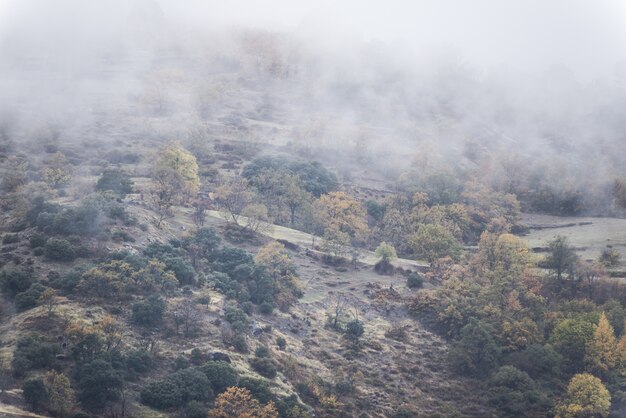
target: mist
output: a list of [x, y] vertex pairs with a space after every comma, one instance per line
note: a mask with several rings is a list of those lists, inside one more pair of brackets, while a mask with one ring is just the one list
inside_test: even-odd
[[[498, 1], [342, 2], [244, 1], [224, 2], [210, 1], [20, 1], [4, 0], [0, 5], [0, 108], [12, 127], [16, 143], [24, 145], [42, 140], [41, 131], [53, 130], [58, 141], [91, 143], [184, 140], [199, 126], [211, 139], [228, 138], [290, 148], [311, 158], [324, 159], [347, 176], [369, 176], [374, 169], [394, 184], [402, 173], [456, 172], [468, 180], [477, 178], [510, 193], [501, 178], [511, 160], [525, 168], [524, 175], [552, 188], [605, 193], [612, 179], [624, 175], [624, 113], [626, 70], [626, 8], [618, 1]], [[367, 169], [348, 163], [356, 159], [374, 161]]]

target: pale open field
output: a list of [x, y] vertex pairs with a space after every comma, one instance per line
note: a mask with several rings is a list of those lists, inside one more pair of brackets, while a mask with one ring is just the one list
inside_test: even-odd
[[522, 223], [531, 228], [528, 235], [524, 236], [531, 248], [546, 247], [547, 243], [559, 235], [567, 237], [571, 245], [575, 247], [582, 258], [587, 260], [596, 259], [604, 248], [611, 247], [620, 252], [622, 256], [619, 269], [626, 269], [626, 219], [587, 217], [562, 217], [546, 215], [528, 214], [522, 214]]

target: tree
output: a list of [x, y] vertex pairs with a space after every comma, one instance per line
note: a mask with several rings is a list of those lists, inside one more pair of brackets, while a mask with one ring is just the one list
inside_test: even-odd
[[179, 302], [171, 309], [170, 314], [176, 328], [176, 332], [182, 327], [184, 338], [188, 337], [196, 332], [201, 320], [202, 314], [195, 304], [189, 299], [184, 299]]
[[199, 368], [207, 377], [211, 383], [213, 391], [217, 394], [224, 392], [229, 387], [236, 386], [239, 380], [239, 376], [236, 370], [228, 363], [221, 361], [209, 361]]
[[505, 417], [530, 417], [545, 416], [548, 403], [547, 397], [540, 391], [535, 382], [529, 375], [512, 366], [502, 366], [491, 379], [490, 384], [489, 397], [490, 402], [498, 411], [498, 416]]
[[38, 303], [45, 306], [47, 311], [48, 316], [51, 316], [54, 309], [56, 305], [56, 292], [50, 288], [46, 288], [41, 294], [38, 299]]
[[252, 203], [253, 195], [248, 182], [244, 177], [238, 176], [226, 179], [223, 179], [215, 192], [215, 198], [216, 202], [221, 208], [227, 212], [230, 218], [237, 225], [239, 225], [239, 218], [245, 208]]
[[607, 417], [609, 414], [611, 403], [611, 397], [609, 392], [603, 384], [600, 379], [590, 374], [584, 373], [574, 375], [570, 381], [567, 388], [566, 397], [563, 403], [557, 407], [557, 418]]
[[366, 220], [366, 212], [364, 207], [357, 201], [348, 196], [345, 192], [333, 192], [321, 196], [318, 202], [316, 202], [318, 220], [325, 231], [336, 231], [346, 235], [349, 237], [351, 245], [364, 240], [369, 232]]
[[48, 408], [53, 412], [57, 414], [61, 417], [66, 417], [74, 407], [74, 392], [71, 387], [69, 379], [64, 374], [54, 371], [50, 371], [45, 375], [44, 382], [48, 395]]
[[64, 154], [60, 152], [56, 152], [43, 170], [42, 173], [44, 180], [50, 187], [57, 188], [68, 183], [71, 179], [72, 170]]
[[119, 399], [123, 386], [123, 381], [120, 373], [112, 368], [111, 364], [101, 359], [97, 359], [83, 365], [79, 370], [78, 377], [79, 398], [81, 402], [88, 407], [95, 409], [102, 409], [108, 401], [114, 401]]
[[376, 256], [380, 257], [382, 262], [387, 263], [391, 262], [397, 258], [396, 250], [393, 246], [383, 241], [383, 242], [379, 244], [375, 251]]
[[563, 274], [572, 271], [578, 258], [573, 249], [569, 244], [567, 238], [562, 236], [557, 236], [555, 239], [548, 243], [549, 253], [545, 261], [545, 266], [550, 269], [554, 270], [559, 283], [561, 284], [563, 280]]
[[437, 224], [421, 224], [417, 232], [412, 238], [413, 248], [418, 256], [423, 257], [432, 265], [437, 259], [448, 256], [453, 258], [457, 258], [459, 250], [458, 244], [452, 233], [442, 226]]
[[215, 407], [209, 411], [208, 418], [278, 418], [278, 414], [272, 401], [263, 407], [257, 400], [253, 398], [248, 390], [244, 388], [230, 387], [225, 392], [218, 396], [215, 402]]
[[468, 324], [461, 329], [460, 338], [454, 345], [449, 355], [451, 363], [455, 369], [464, 374], [480, 377], [487, 376], [496, 365], [500, 355], [500, 350], [493, 335], [494, 331], [492, 327], [485, 323], [472, 318]]
[[152, 203], [159, 216], [157, 224], [159, 227], [164, 219], [170, 215], [171, 207], [175, 204], [181, 203], [187, 200], [189, 196], [196, 194], [199, 190], [200, 186], [200, 179], [198, 173], [198, 166], [195, 157], [183, 148], [175, 144], [170, 144], [161, 150], [153, 168], [152, 179], [152, 185], [150, 189], [150, 195]]
[[27, 380], [23, 383], [22, 388], [24, 401], [35, 411], [39, 409], [45, 405], [48, 401], [48, 393], [45, 386], [43, 381], [39, 378], [34, 378]]
[[276, 241], [272, 241], [259, 249], [255, 259], [256, 264], [264, 267], [273, 280], [273, 285], [275, 296], [277, 303], [281, 309], [286, 309], [295, 303], [302, 293], [300, 289], [295, 265], [289, 256], [282, 244]]
[[593, 338], [590, 342], [585, 355], [585, 362], [589, 371], [604, 376], [618, 365], [620, 360], [617, 349], [617, 342], [613, 328], [610, 324], [604, 312], [600, 316], [598, 324], [595, 329]]
[[153, 295], [144, 300], [136, 303], [132, 307], [132, 319], [134, 323], [146, 327], [153, 327], [161, 324], [166, 305], [165, 301], [158, 295]]
[[594, 338], [595, 328], [595, 324], [583, 319], [570, 319], [563, 320], [557, 324], [550, 337], [550, 342], [556, 351], [563, 356], [565, 371], [573, 373], [583, 371], [587, 349], [590, 345]]

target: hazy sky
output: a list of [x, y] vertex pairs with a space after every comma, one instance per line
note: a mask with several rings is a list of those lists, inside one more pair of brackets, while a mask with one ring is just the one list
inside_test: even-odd
[[[348, 39], [374, 40], [395, 44], [410, 45], [416, 49], [449, 48], [458, 52], [469, 64], [482, 68], [501, 66], [527, 70], [542, 70], [559, 63], [568, 66], [578, 75], [587, 78], [611, 73], [616, 63], [626, 61], [626, 0], [324, 0], [313, 1], [289, 0], [160, 0], [159, 3], [167, 16], [180, 19], [189, 19], [208, 28], [220, 25], [261, 27], [279, 30], [293, 30], [326, 44]], [[75, 27], [80, 31], [109, 26], [104, 22], [117, 20], [126, 14], [133, 0], [0, 0], [0, 28], [27, 26], [32, 32], [45, 31], [50, 27], [65, 29]], [[42, 23], [49, 20], [57, 20], [54, 24]]]

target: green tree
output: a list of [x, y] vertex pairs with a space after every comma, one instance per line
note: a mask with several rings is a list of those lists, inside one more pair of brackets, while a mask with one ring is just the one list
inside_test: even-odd
[[565, 399], [563, 403], [557, 407], [556, 418], [574, 418], [597, 417], [608, 417], [611, 404], [611, 397], [609, 392], [602, 383], [600, 379], [590, 374], [584, 373], [573, 376], [568, 385]]
[[22, 394], [25, 402], [34, 410], [38, 410], [48, 403], [48, 393], [45, 386], [43, 381], [39, 378], [32, 378], [25, 381], [22, 386]]
[[495, 341], [493, 328], [487, 324], [476, 319], [471, 319], [469, 323], [461, 329], [459, 341], [455, 342], [449, 356], [451, 362], [454, 368], [460, 372], [472, 376], [483, 377], [489, 374], [499, 361], [500, 349]]
[[387, 264], [393, 260], [397, 259], [396, 249], [391, 245], [383, 241], [378, 246], [375, 251], [376, 256], [381, 258], [382, 262]]
[[436, 224], [423, 224], [419, 226], [417, 233], [412, 238], [413, 247], [417, 255], [424, 258], [432, 264], [438, 259], [444, 257], [449, 256], [455, 259], [458, 257], [459, 251], [458, 243], [451, 232], [443, 226]]
[[558, 281], [561, 284], [563, 280], [563, 275], [572, 271], [578, 258], [573, 249], [569, 244], [567, 238], [562, 236], [557, 236], [555, 239], [548, 243], [549, 253], [545, 261], [545, 266], [550, 269], [554, 270]]
[[104, 171], [98, 180], [95, 187], [95, 191], [111, 191], [123, 197], [127, 194], [131, 193], [133, 189], [133, 182], [129, 176], [124, 172], [117, 169], [109, 169]]
[[490, 402], [498, 411], [498, 416], [503, 417], [530, 417], [545, 416], [549, 405], [548, 399], [539, 389], [537, 385], [529, 375], [512, 366], [502, 366], [490, 380], [489, 398]]
[[596, 326], [593, 323], [583, 319], [565, 319], [559, 322], [551, 334], [549, 341], [557, 352], [564, 357], [564, 371], [574, 373], [582, 371], [584, 367], [587, 350], [594, 338], [594, 334]]
[[80, 369], [78, 375], [78, 379], [79, 399], [83, 405], [93, 409], [100, 409], [104, 407], [108, 401], [119, 400], [123, 386], [123, 380], [119, 372], [113, 369], [111, 364], [101, 359], [97, 359], [83, 365]]

